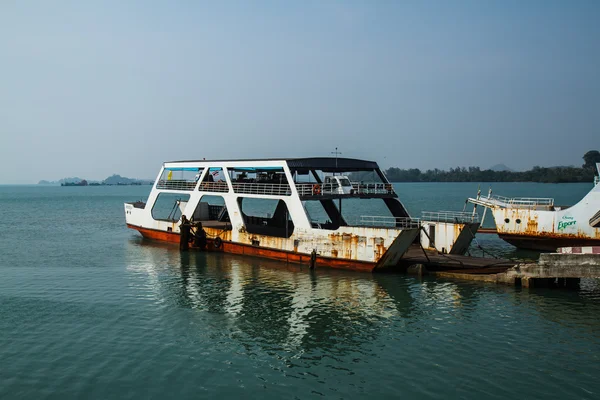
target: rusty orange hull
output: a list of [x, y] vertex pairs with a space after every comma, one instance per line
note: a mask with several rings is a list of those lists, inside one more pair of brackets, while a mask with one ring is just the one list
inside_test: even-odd
[[[283, 261], [293, 263], [303, 264], [309, 267], [311, 260], [310, 254], [305, 254], [288, 251], [262, 247], [253, 246], [249, 244], [239, 243], [223, 240], [220, 246], [216, 248], [214, 239], [207, 238], [207, 251], [216, 252], [221, 252], [259, 257]], [[340, 269], [369, 272], [372, 272], [377, 263], [339, 258], [324, 257], [317, 255], [315, 264], [317, 268], [323, 266]], [[181, 237], [178, 233], [155, 230], [128, 224], [126, 227], [137, 230], [145, 238], [160, 241], [174, 243], [179, 243]], [[197, 248], [193, 247], [189, 248], [193, 250]]]
[[600, 239], [576, 237], [561, 237], [558, 235], [532, 235], [514, 234], [498, 233], [499, 237], [509, 243], [519, 248], [532, 250], [553, 252], [560, 247], [583, 246], [600, 246]]

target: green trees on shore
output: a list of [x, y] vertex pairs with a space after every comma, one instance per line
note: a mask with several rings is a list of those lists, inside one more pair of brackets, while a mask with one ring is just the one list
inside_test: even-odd
[[593, 150], [586, 153], [583, 158], [585, 163], [582, 168], [574, 167], [552, 167], [548, 168], [536, 166], [531, 170], [522, 172], [482, 170], [478, 167], [462, 167], [452, 168], [447, 171], [436, 169], [424, 171], [417, 169], [408, 169], [390, 168], [385, 171], [387, 178], [393, 182], [529, 182], [552, 183], [587, 182], [592, 182], [595, 172], [595, 163], [600, 161], [600, 152]]

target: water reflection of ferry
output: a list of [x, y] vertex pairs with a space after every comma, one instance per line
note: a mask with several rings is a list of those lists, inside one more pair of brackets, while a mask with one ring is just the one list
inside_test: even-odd
[[[131, 258], [128, 269], [135, 274], [136, 288], [147, 298], [153, 298], [157, 304], [177, 304], [182, 307], [196, 309], [226, 316], [233, 330], [268, 343], [275, 343], [286, 348], [310, 348], [330, 345], [332, 340], [338, 340], [351, 347], [368, 340], [378, 333], [377, 326], [387, 319], [414, 315], [419, 307], [415, 306], [415, 296], [419, 296], [423, 286], [412, 278], [385, 275], [381, 276], [348, 274], [341, 271], [330, 270], [317, 272], [306, 269], [290, 268], [276, 261], [210, 253], [182, 253], [152, 245], [144, 245], [127, 251]], [[453, 297], [450, 286], [439, 286], [441, 295]], [[394, 282], [383, 283], [386, 279]]]
[[[171, 242], [178, 242], [187, 235], [185, 228], [182, 236], [182, 215], [190, 218], [195, 224], [201, 223], [207, 237], [197, 241], [196, 246], [208, 250], [257, 256], [305, 264], [366, 271], [394, 266], [415, 240], [421, 239], [425, 246], [449, 253], [461, 253], [466, 251], [479, 225], [474, 215], [466, 213], [429, 213], [426, 221], [420, 221], [411, 217], [392, 186], [375, 162], [344, 158], [297, 158], [293, 159], [258, 160], [185, 161], [164, 163], [147, 202], [125, 203], [126, 225], [138, 231], [146, 238]], [[382, 203], [386, 216], [373, 213], [380, 204], [368, 207], [369, 215], [347, 215], [342, 208], [344, 200], [357, 200]], [[348, 175], [360, 176], [360, 182], [349, 182]], [[160, 214], [161, 205], [166, 205], [168, 212]]]

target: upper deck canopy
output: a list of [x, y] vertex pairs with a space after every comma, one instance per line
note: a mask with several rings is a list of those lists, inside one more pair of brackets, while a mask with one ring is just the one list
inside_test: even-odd
[[312, 158], [293, 158], [271, 159], [233, 159], [211, 160], [192, 160], [170, 161], [164, 164], [176, 164], [183, 163], [187, 164], [196, 163], [203, 165], [212, 164], [226, 166], [227, 163], [250, 163], [260, 165], [261, 162], [271, 161], [286, 162], [290, 169], [298, 171], [319, 170], [325, 172], [346, 172], [363, 171], [379, 169], [378, 164], [374, 161], [346, 158], [324, 157], [314, 157]]

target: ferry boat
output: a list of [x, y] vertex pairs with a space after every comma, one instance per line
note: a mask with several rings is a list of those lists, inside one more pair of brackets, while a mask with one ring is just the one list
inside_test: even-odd
[[[600, 246], [600, 191], [599, 178], [595, 175], [593, 187], [588, 194], [576, 204], [572, 206], [556, 206], [553, 198], [510, 198], [488, 194], [485, 198], [479, 194], [474, 198], [469, 198], [468, 201], [476, 206], [485, 206], [482, 222], [485, 217], [485, 213], [489, 208], [493, 215], [499, 237], [511, 244], [519, 248], [542, 251], [556, 251], [559, 247], [582, 246]], [[600, 162], [595, 165], [600, 176]]]
[[441, 252], [458, 254], [466, 251], [479, 225], [477, 215], [469, 213], [428, 213], [424, 219], [412, 218], [376, 162], [348, 158], [319, 157], [279, 159], [174, 161], [163, 163], [147, 201], [129, 202], [124, 205], [127, 226], [140, 232], [145, 238], [170, 242], [181, 242], [181, 224], [189, 219], [206, 240], [193, 248], [264, 257], [309, 265], [368, 271], [395, 266], [413, 243], [423, 242], [424, 247], [436, 249]]

